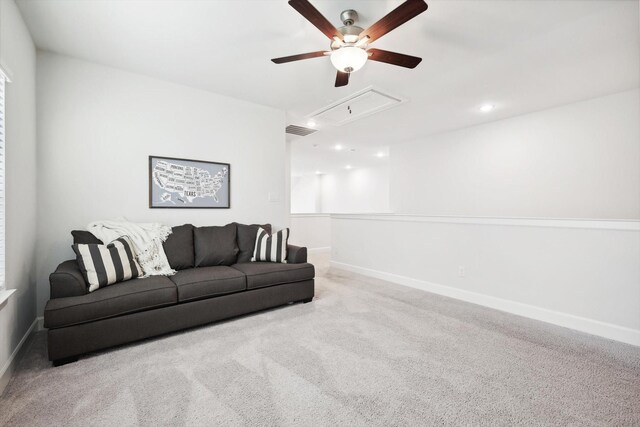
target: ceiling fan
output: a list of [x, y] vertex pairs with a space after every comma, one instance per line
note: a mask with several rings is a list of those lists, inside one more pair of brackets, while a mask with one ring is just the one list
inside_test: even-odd
[[367, 29], [354, 25], [358, 17], [357, 12], [351, 9], [343, 11], [340, 16], [344, 26], [337, 29], [307, 0], [289, 0], [289, 4], [331, 40], [330, 51], [318, 51], [271, 59], [274, 63], [279, 64], [306, 59], [326, 56], [330, 56], [331, 62], [338, 71], [335, 83], [335, 87], [347, 86], [350, 74], [362, 68], [368, 59], [408, 68], [414, 68], [421, 62], [421, 58], [403, 54], [367, 47], [373, 42], [428, 9], [424, 0], [407, 0], [399, 6]]

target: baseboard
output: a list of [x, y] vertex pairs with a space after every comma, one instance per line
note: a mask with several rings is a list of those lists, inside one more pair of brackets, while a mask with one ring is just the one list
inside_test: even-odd
[[395, 274], [333, 261], [330, 266], [340, 269], [414, 288], [480, 305], [517, 315], [541, 321], [637, 346], [640, 346], [640, 331], [629, 328], [539, 307], [447, 286]]
[[309, 253], [323, 253], [330, 252], [331, 248], [332, 247], [320, 247], [316, 248], [308, 248], [307, 251]]
[[0, 371], [0, 397], [9, 382], [14, 371], [18, 355], [22, 348], [24, 344], [32, 333], [37, 327], [39, 322], [38, 319], [40, 318], [35, 318], [31, 325], [18, 344], [5, 364]]
[[36, 318], [37, 324], [37, 331], [41, 331], [45, 329], [44, 326], [44, 317], [42, 316]]

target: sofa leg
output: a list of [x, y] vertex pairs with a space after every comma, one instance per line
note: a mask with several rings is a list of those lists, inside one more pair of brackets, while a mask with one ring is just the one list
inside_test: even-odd
[[53, 361], [53, 366], [56, 367], [61, 366], [66, 364], [75, 362], [78, 360], [78, 356], [72, 356], [74, 357], [70, 357], [56, 360]]
[[311, 298], [305, 299], [301, 301], [306, 304], [307, 303], [311, 302], [313, 298], [312, 296]]

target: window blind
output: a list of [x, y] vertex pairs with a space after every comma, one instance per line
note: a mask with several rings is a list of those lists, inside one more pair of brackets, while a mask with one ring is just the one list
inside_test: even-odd
[[5, 77], [0, 70], [0, 290], [4, 289], [5, 283], [5, 169], [5, 134], [6, 136], [5, 127]]

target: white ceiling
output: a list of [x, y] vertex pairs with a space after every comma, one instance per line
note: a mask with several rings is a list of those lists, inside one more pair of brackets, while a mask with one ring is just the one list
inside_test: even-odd
[[[325, 128], [308, 137], [292, 139], [293, 172], [335, 168], [356, 161], [362, 164], [375, 163], [374, 153], [393, 144], [421, 136], [477, 124], [636, 87], [640, 79], [640, 32], [638, 0], [562, 0], [556, 1], [428, 0], [429, 10], [374, 43], [375, 47], [423, 57], [423, 61], [414, 71], [371, 61], [353, 75], [349, 87], [334, 88], [335, 71], [326, 57], [280, 65], [272, 64], [270, 58], [328, 48], [329, 40], [283, 0], [225, 1], [151, 0], [58, 0], [54, 1], [18, 0], [19, 6], [39, 48], [287, 110], [290, 122], [304, 124], [306, 115], [346, 95], [371, 85], [411, 100], [406, 104], [343, 127]], [[400, 4], [401, 0], [312, 0], [313, 4], [338, 27], [342, 9], [353, 8], [361, 14], [361, 27], [366, 27]], [[478, 107], [487, 101], [497, 106], [491, 114], [479, 114]], [[338, 142], [357, 151], [333, 152], [330, 147]]]

